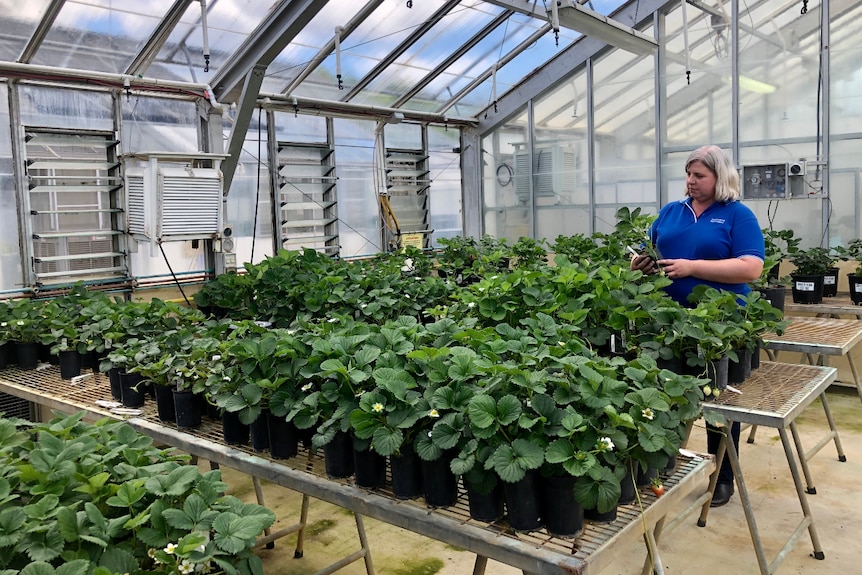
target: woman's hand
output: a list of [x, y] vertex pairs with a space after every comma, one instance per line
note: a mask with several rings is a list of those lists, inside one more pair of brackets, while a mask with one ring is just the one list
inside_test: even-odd
[[652, 274], [657, 272], [658, 268], [655, 261], [649, 255], [643, 254], [638, 255], [633, 255], [630, 262], [630, 270], [638, 270], [645, 274]]
[[703, 280], [725, 283], [743, 283], [752, 281], [761, 275], [763, 267], [763, 261], [758, 258], [749, 256], [745, 256], [738, 258], [731, 258], [719, 260], [662, 259], [657, 262], [669, 279], [676, 279], [688, 277], [693, 277]]

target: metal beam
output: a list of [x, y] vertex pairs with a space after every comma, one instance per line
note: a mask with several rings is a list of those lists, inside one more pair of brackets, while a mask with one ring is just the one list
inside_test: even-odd
[[329, 0], [281, 0], [231, 56], [213, 79], [212, 83], [214, 95], [219, 102], [237, 102], [240, 95], [244, 91], [243, 84], [250, 76], [252, 70], [259, 65], [268, 66], [281, 52], [326, 5]]
[[[283, 88], [282, 92], [289, 95], [316, 69], [320, 66], [323, 62], [335, 49], [335, 36], [333, 36], [319, 51], [295, 78]], [[371, 0], [345, 25], [342, 28], [342, 35], [340, 41], [343, 42], [346, 37], [356, 30], [361, 23], [369, 17], [384, 0]]]
[[448, 0], [445, 4], [438, 9], [435, 13], [418, 27], [359, 81], [356, 84], [350, 91], [341, 98], [341, 101], [348, 102], [366, 88], [370, 83], [435, 25], [443, 18], [456, 6], [460, 3], [460, 0]]
[[257, 97], [265, 75], [266, 64], [259, 64], [251, 69], [242, 84], [242, 92], [240, 96], [232, 131], [228, 143], [227, 156], [221, 165], [223, 177], [223, 191], [226, 196], [229, 192], [233, 177], [241, 155], [242, 149], [256, 104]]
[[[624, 25], [617, 19], [613, 19], [585, 7], [579, 2], [572, 0], [557, 0], [557, 9], [559, 25], [603, 41], [608, 44], [637, 53], [644, 53], [653, 51], [658, 47], [655, 39], [631, 27]], [[552, 10], [531, 0], [485, 0], [486, 2], [528, 15], [532, 17], [550, 22], [552, 18]]]
[[21, 53], [17, 61], [26, 64], [30, 63], [53, 25], [60, 11], [65, 4], [65, 0], [52, 0], [46, 8], [42, 18]]
[[149, 67], [181, 19], [189, 5], [198, 0], [175, 0], [174, 4], [170, 7], [163, 18], [152, 32], [150, 36], [132, 60], [126, 70], [126, 74], [133, 75], [143, 75]]
[[[584, 64], [586, 60], [609, 48], [605, 42], [591, 37], [583, 37], [573, 43], [548, 62], [535, 70], [502, 96], [498, 97], [496, 114], [493, 110], [493, 106], [478, 113], [480, 134], [485, 134], [515, 115], [523, 112], [523, 107], [527, 101], [544, 93], [568, 78], [572, 70]], [[651, 20], [653, 13], [675, 0], [639, 0], [635, 3], [630, 2], [614, 14], [617, 20], [634, 21], [636, 14], [639, 20], [635, 25]], [[496, 4], [501, 0], [489, 0]]]
[[510, 10], [505, 10], [450, 55], [416, 84], [414, 87], [392, 104], [393, 107], [398, 108], [402, 106], [411, 99], [462, 56], [503, 23], [514, 13]]

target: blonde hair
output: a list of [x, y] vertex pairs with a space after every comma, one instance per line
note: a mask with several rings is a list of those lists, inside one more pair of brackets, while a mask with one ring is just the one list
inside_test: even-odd
[[[739, 173], [730, 159], [720, 147], [713, 145], [705, 145], [693, 151], [688, 158], [685, 165], [686, 172], [694, 161], [700, 161], [704, 166], [714, 173], [716, 177], [715, 196], [715, 201], [728, 202], [738, 200], [740, 196], [739, 185]], [[688, 190], [685, 195], [688, 196]]]

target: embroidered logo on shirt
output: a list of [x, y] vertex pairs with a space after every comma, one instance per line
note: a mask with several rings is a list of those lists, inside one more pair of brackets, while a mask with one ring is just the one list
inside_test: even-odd
[[724, 224], [726, 220], [722, 218], [711, 218], [710, 221], [710, 223]]

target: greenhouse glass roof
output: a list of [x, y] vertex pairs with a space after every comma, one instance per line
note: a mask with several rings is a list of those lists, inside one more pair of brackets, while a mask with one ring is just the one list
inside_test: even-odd
[[0, 61], [96, 73], [120, 74], [212, 86], [218, 101], [235, 102], [240, 96], [242, 81], [253, 67], [266, 66], [259, 92], [360, 105], [378, 106], [473, 117], [583, 35], [565, 16], [566, 9], [587, 12], [601, 27], [632, 30], [633, 21], [604, 23], [623, 3], [617, 0], [565, 1], [557, 16], [548, 0], [303, 0], [264, 2], [257, 0], [151, 0], [133, 3], [115, 0], [0, 0], [4, 16], [0, 22]]

